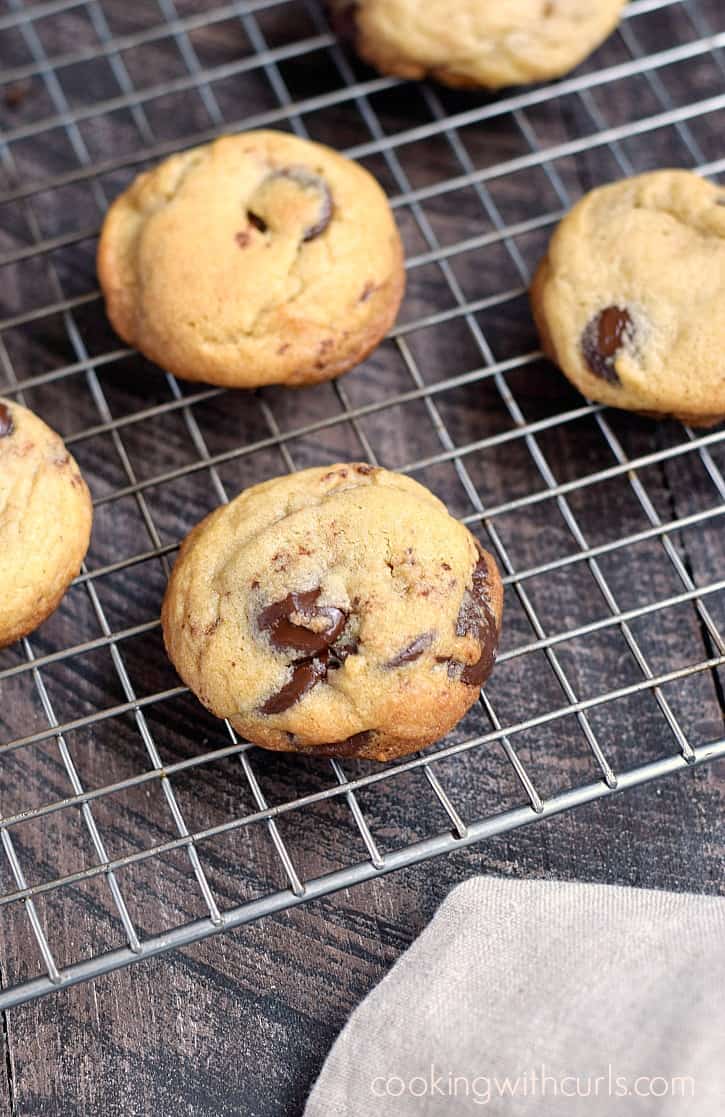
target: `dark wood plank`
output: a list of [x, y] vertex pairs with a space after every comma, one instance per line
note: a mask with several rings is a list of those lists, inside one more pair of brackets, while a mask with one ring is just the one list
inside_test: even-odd
[[581, 810], [448, 858], [421, 866], [238, 932], [12, 1011], [9, 1015], [18, 1092], [16, 1113], [83, 1115], [169, 1112], [207, 1117], [300, 1113], [305, 1093], [346, 1016], [423, 927], [450, 887], [478, 871], [612, 882], [698, 891], [723, 891], [723, 846], [712, 849], [725, 803], [725, 772], [711, 768]]

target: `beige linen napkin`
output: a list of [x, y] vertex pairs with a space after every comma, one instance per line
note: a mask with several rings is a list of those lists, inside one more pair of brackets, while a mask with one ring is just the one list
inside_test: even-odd
[[578, 1117], [723, 1117], [725, 1113], [725, 899], [568, 882], [510, 880], [478, 877], [465, 882], [449, 895], [427, 928], [353, 1014], [334, 1045], [309, 1098], [304, 1117], [434, 1117], [492, 1113], [500, 1117], [571, 1115]]

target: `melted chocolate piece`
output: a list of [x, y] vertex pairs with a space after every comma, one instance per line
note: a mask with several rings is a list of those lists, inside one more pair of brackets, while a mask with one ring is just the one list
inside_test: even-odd
[[414, 661], [418, 659], [431, 644], [434, 638], [434, 632], [427, 632], [418, 637], [405, 647], [384, 665], [386, 669], [393, 669]]
[[327, 654], [323, 653], [320, 657], [306, 659], [294, 664], [291, 679], [280, 691], [270, 697], [260, 708], [261, 713], [268, 715], [276, 714], [284, 712], [298, 701], [314, 687], [317, 683], [325, 678], [327, 673]]
[[289, 168], [276, 173], [281, 177], [287, 177], [305, 189], [313, 189], [318, 193], [320, 210], [317, 221], [307, 228], [303, 235], [303, 242], [308, 242], [322, 234], [328, 226], [332, 216], [333, 208], [332, 197], [327, 183], [319, 176], [302, 168]]
[[[289, 167], [272, 172], [264, 182], [268, 183], [280, 178], [290, 180], [304, 190], [317, 192], [319, 206], [317, 218], [304, 231], [302, 237], [303, 243], [309, 242], [322, 234], [329, 225], [333, 211], [333, 204], [331, 192], [327, 184], [319, 175], [300, 167]], [[247, 210], [247, 216], [249, 221], [262, 232], [266, 232], [269, 228], [267, 222], [252, 210]]]
[[366, 730], [340, 741], [312, 746], [301, 746], [301, 751], [308, 755], [324, 757], [355, 757], [359, 755], [370, 741], [373, 735], [372, 730]]
[[246, 214], [248, 222], [261, 233], [266, 233], [268, 230], [268, 226], [264, 219], [252, 211], [248, 209]]
[[352, 655], [356, 655], [358, 650], [358, 641], [351, 636], [343, 637], [343, 640], [331, 646], [329, 668], [336, 669], [342, 666], [347, 658]]
[[492, 671], [495, 660], [496, 651], [495, 646], [491, 645], [482, 644], [482, 653], [478, 661], [470, 665], [466, 665], [461, 673], [460, 678], [465, 685], [474, 686], [479, 690]]
[[[289, 648], [304, 653], [306, 658], [329, 648], [344, 629], [348, 615], [342, 610], [333, 606], [319, 607], [315, 604], [321, 592], [319, 587], [312, 590], [289, 594], [283, 599], [264, 608], [258, 616], [258, 627], [268, 632], [270, 641], [276, 648]], [[294, 614], [311, 626], [295, 623], [291, 618]], [[315, 631], [321, 621], [326, 622], [320, 631]]]
[[317, 606], [322, 589], [318, 587], [307, 591], [292, 592], [282, 599], [266, 607], [259, 613], [257, 621], [259, 629], [266, 632], [273, 647], [300, 653], [292, 662], [292, 678], [279, 692], [271, 697], [260, 709], [263, 714], [281, 713], [303, 697], [315, 685], [326, 678], [328, 671], [339, 668], [347, 657], [357, 651], [357, 643], [350, 637], [342, 639], [338, 646], [335, 642], [347, 625], [348, 613], [335, 606]]
[[614, 358], [631, 335], [634, 325], [628, 310], [616, 306], [611, 306], [604, 309], [588, 323], [582, 336], [581, 346], [583, 355], [591, 371], [597, 376], [610, 383], [619, 384], [619, 379], [614, 364]]
[[[495, 617], [491, 609], [488, 598], [488, 567], [485, 559], [482, 554], [473, 570], [471, 587], [465, 591], [456, 623], [456, 634], [460, 636], [469, 635], [476, 639], [480, 646], [479, 659], [472, 664], [464, 664], [454, 659], [448, 659], [448, 672], [451, 677], [457, 677], [466, 685], [480, 688], [488, 677], [494, 665], [498, 638], [498, 630]], [[438, 662], [446, 662], [445, 658], [439, 657]]]
[[11, 413], [9, 408], [5, 403], [0, 403], [0, 439], [11, 435], [14, 429], [14, 425]]

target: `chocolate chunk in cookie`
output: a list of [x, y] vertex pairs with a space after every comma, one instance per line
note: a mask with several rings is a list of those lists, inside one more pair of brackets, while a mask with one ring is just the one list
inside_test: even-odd
[[582, 336], [582, 351], [589, 367], [594, 374], [611, 383], [616, 384], [620, 383], [614, 362], [617, 353], [632, 339], [634, 326], [631, 316], [627, 310], [617, 306], [609, 306], [603, 310], [588, 323]]
[[325, 678], [327, 673], [327, 655], [323, 653], [318, 657], [305, 659], [293, 665], [291, 679], [283, 686], [281, 690], [268, 699], [259, 709], [262, 714], [269, 715], [282, 713], [301, 700], [317, 683]]
[[431, 632], [427, 632], [422, 634], [411, 642], [386, 663], [387, 669], [393, 669], [412, 662], [418, 659], [433, 642], [435, 633]]
[[314, 195], [317, 208], [316, 219], [306, 227], [303, 233], [303, 241], [308, 242], [321, 235], [327, 228], [331, 220], [333, 212], [333, 201], [329, 186], [322, 177], [302, 168], [287, 168], [277, 174], [287, 178], [309, 193]]
[[372, 732], [364, 730], [343, 740], [318, 744], [304, 749], [300, 742], [296, 742], [305, 754], [313, 756], [339, 758], [350, 758], [363, 757], [369, 754], [369, 750], [374, 736]]
[[471, 586], [466, 589], [456, 621], [456, 635], [473, 637], [479, 646], [479, 656], [472, 664], [449, 657], [439, 657], [438, 662], [448, 663], [448, 673], [468, 686], [475, 687], [479, 690], [490, 674], [494, 664], [498, 640], [498, 622], [492, 607], [492, 588], [490, 578], [489, 563], [482, 551], [471, 575]]
[[290, 227], [297, 226], [303, 243], [309, 242], [322, 234], [330, 223], [333, 212], [333, 202], [329, 186], [321, 176], [302, 167], [286, 167], [272, 172], [266, 177], [250, 200], [246, 211], [249, 222], [260, 232], [289, 231]]
[[14, 427], [12, 415], [9, 406], [5, 403], [0, 403], [0, 438], [4, 438], [12, 434]]
[[343, 630], [347, 620], [347, 612], [334, 606], [317, 607], [316, 603], [322, 590], [318, 587], [309, 591], [290, 593], [283, 599], [263, 609], [258, 618], [259, 629], [266, 630], [273, 646], [298, 650], [309, 656], [330, 647]]

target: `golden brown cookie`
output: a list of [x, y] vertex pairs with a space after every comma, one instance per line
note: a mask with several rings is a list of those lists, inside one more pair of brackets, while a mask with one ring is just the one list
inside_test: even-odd
[[545, 351], [580, 391], [593, 400], [658, 417], [675, 417], [696, 426], [710, 426], [725, 418], [725, 367], [723, 360], [725, 309], [725, 190], [688, 171], [663, 170], [616, 182], [588, 193], [558, 225], [532, 285], [532, 307]]
[[56, 608], [73, 578], [77, 575], [88, 547], [92, 518], [92, 510], [89, 492], [74, 460], [67, 452], [61, 439], [32, 412], [9, 399], [0, 399], [0, 621], [0, 648], [33, 631]]
[[365, 169], [326, 147], [283, 133], [260, 131], [230, 136], [171, 157], [140, 177], [113, 203], [104, 222], [98, 252], [98, 271], [112, 325], [124, 339], [162, 367], [183, 378], [243, 389], [273, 383], [299, 386], [334, 378], [360, 362], [380, 341], [395, 320], [404, 289], [403, 250], [395, 222], [383, 190]]
[[363, 59], [384, 73], [412, 79], [433, 78], [449, 86], [496, 88], [511, 85], [541, 81], [567, 73], [582, 61], [616, 28], [625, 0], [455, 0], [356, 0], [327, 0], [337, 32], [352, 41]]
[[406, 477], [358, 462], [311, 469], [256, 485], [203, 520], [184, 541], [164, 599], [162, 619], [166, 648], [181, 677], [215, 715], [228, 718], [238, 733], [266, 748], [327, 756], [353, 756], [385, 760], [425, 747], [445, 734], [475, 701], [493, 665], [502, 614], [503, 588], [494, 560], [428, 490]]

